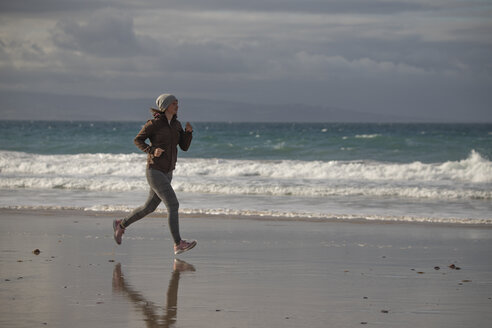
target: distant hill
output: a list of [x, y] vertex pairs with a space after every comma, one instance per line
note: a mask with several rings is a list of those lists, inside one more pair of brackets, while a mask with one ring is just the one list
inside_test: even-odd
[[[2, 92], [0, 94], [0, 119], [25, 120], [53, 120], [128, 121], [142, 121], [151, 118], [149, 107], [155, 106], [153, 99], [136, 99], [126, 100], [97, 97], [45, 94], [22, 92]], [[280, 105], [268, 105], [223, 101], [196, 99], [180, 98], [180, 111], [179, 116], [182, 121], [196, 121], [267, 122], [374, 122], [382, 123], [393, 122], [432, 122], [438, 120], [426, 118], [397, 116], [369, 113], [340, 108], [307, 106], [298, 104]]]

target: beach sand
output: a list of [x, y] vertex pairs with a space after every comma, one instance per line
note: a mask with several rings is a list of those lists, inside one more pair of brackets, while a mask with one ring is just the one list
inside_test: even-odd
[[223, 217], [181, 217], [181, 230], [183, 238], [198, 239], [198, 246], [175, 261], [166, 219], [158, 216], [149, 217], [128, 228], [121, 246], [116, 246], [112, 236], [112, 216], [100, 213], [69, 211], [32, 211], [0, 210], [0, 217], [0, 327], [324, 327], [490, 327], [492, 320], [492, 228], [483, 226], [331, 221], [324, 222]]

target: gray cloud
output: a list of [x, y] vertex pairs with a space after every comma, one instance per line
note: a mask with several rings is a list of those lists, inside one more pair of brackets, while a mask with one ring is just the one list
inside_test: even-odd
[[425, 2], [399, 0], [392, 1], [378, 0], [373, 1], [359, 0], [334, 0], [330, 1], [316, 0], [277, 0], [239, 1], [217, 0], [189, 1], [185, 2], [177, 0], [169, 1], [165, 4], [172, 8], [193, 10], [206, 8], [210, 10], [256, 11], [263, 12], [284, 12], [327, 13], [337, 14], [342, 13], [362, 13], [387, 14], [405, 11], [417, 11], [435, 8]]
[[492, 31], [492, 23], [485, 13], [492, 7], [484, 2], [466, 2], [443, 0], [419, 1], [352, 0], [322, 1], [267, 1], [235, 2], [214, 0], [190, 1], [93, 1], [50, 0], [46, 1], [5, 1], [0, 4], [0, 91], [14, 90], [120, 99], [153, 97], [167, 89], [186, 97], [270, 104], [305, 103], [312, 106], [331, 106], [361, 111], [423, 115], [436, 111], [436, 116], [452, 112], [457, 117], [467, 118], [470, 111], [482, 118], [490, 107], [492, 97], [488, 91], [492, 86], [492, 41], [489, 36]]
[[423, 1], [394, 0], [390, 1], [384, 0], [333, 0], [329, 1], [323, 0], [266, 0], [244, 1], [214, 0], [201, 0], [191, 1], [169, 0], [164, 2], [160, 0], [135, 1], [129, 0], [104, 0], [100, 1], [94, 0], [45, 0], [41, 1], [33, 0], [5, 0], [0, 3], [0, 11], [5, 12], [43, 12], [85, 10], [95, 10], [110, 7], [131, 10], [146, 8], [165, 8], [181, 10], [215, 10], [266, 12], [286, 12], [329, 13], [337, 14], [342, 13], [354, 13], [387, 14], [409, 11], [422, 11], [436, 8], [436, 6]]
[[79, 23], [69, 18], [58, 21], [52, 33], [53, 37], [53, 43], [60, 48], [101, 56], [115, 57], [136, 55], [142, 50], [134, 31], [133, 22], [132, 18], [120, 12], [108, 9], [103, 9], [90, 16], [86, 21]]
[[0, 3], [0, 12], [9, 14], [16, 13], [32, 13], [36, 14], [43, 13], [54, 13], [80, 11], [94, 10], [109, 7], [107, 6], [116, 1], [108, 0], [102, 1], [94, 0], [86, 0], [82, 1], [76, 0], [45, 0], [41, 1], [35, 0], [24, 0], [20, 1], [16, 0], [2, 0]]

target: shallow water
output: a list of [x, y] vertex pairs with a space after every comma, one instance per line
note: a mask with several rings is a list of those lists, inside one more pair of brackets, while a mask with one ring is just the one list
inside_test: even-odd
[[[359, 218], [408, 221], [472, 223], [490, 223], [492, 210], [492, 124], [308, 124], [196, 123], [192, 146], [188, 152], [181, 152], [172, 183], [180, 198], [182, 213], [226, 214], [323, 218], [336, 217], [342, 219]], [[145, 156], [133, 144], [133, 138], [142, 123], [100, 122], [0, 122], [0, 208], [67, 208], [110, 211], [129, 211], [144, 202], [148, 188], [145, 178]]]

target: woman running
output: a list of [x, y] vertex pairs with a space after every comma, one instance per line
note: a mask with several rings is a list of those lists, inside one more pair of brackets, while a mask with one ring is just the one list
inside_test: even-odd
[[[181, 124], [177, 119], [178, 101], [174, 95], [168, 94], [161, 94], [156, 100], [157, 109], [151, 108], [154, 118], [145, 124], [134, 140], [137, 147], [147, 154], [147, 163], [146, 176], [150, 189], [148, 198], [144, 205], [136, 209], [128, 216], [122, 220], [113, 220], [114, 238], [117, 244], [121, 244], [123, 234], [128, 226], [153, 212], [162, 201], [167, 206], [169, 227], [174, 241], [174, 251], [176, 255], [189, 250], [196, 246], [196, 241], [186, 241], [181, 238], [179, 230], [179, 218], [178, 213], [179, 203], [172, 187], [171, 182], [177, 158], [178, 144], [183, 151], [187, 151], [191, 143], [193, 128], [187, 121], [184, 131]], [[150, 139], [150, 145], [145, 142]]]

